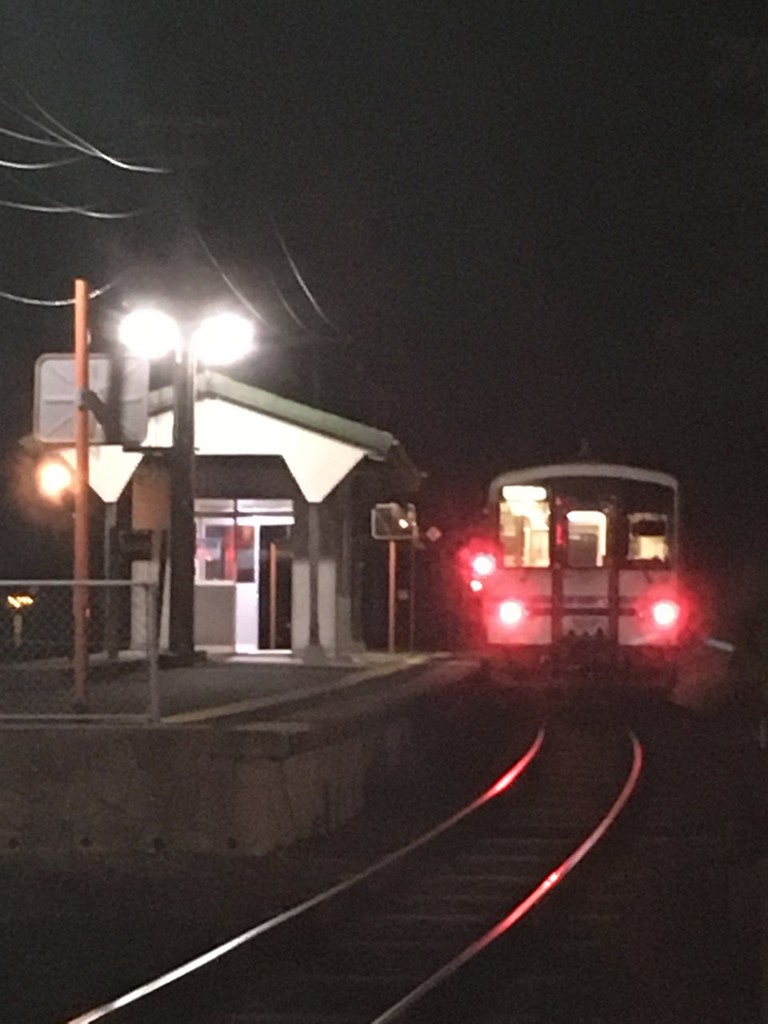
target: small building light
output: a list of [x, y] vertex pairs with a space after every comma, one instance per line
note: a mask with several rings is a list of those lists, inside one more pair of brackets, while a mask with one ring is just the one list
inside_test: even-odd
[[417, 538], [418, 532], [415, 507], [411, 504], [404, 506], [396, 502], [377, 504], [371, 511], [371, 534], [373, 538], [385, 540], [413, 540]]
[[36, 474], [38, 490], [43, 497], [52, 501], [60, 500], [65, 492], [71, 488], [73, 481], [73, 474], [71, 469], [63, 460], [56, 458], [46, 458], [38, 464]]

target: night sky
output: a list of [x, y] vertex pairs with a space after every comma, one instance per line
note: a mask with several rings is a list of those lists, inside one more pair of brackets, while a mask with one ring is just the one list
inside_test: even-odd
[[[30, 203], [49, 201], [140, 215], [112, 221], [1, 208], [0, 290], [47, 299], [67, 297], [78, 273], [97, 287], [118, 281], [94, 306], [94, 344], [106, 343], [116, 315], [150, 280], [190, 306], [196, 295], [236, 301], [220, 269], [265, 319], [259, 354], [239, 372], [251, 382], [393, 431], [429, 476], [423, 515], [443, 526], [481, 499], [484, 482], [500, 469], [574, 457], [586, 437], [596, 457], [671, 471], [683, 481], [691, 559], [710, 571], [766, 564], [761, 526], [768, 490], [766, 427], [766, 181], [768, 177], [768, 48], [765, 25], [734, 6], [679, 2], [594, 4], [560, 1], [451, 3], [146, 0], [2, 3], [1, 127], [40, 136], [46, 112], [87, 141], [122, 160], [174, 169], [168, 176], [122, 170], [96, 158], [38, 172], [0, 168], [0, 199]], [[71, 312], [0, 301], [0, 350], [5, 367], [2, 420], [9, 443], [31, 427], [31, 368], [38, 353], [71, 348]], [[0, 136], [0, 159], [32, 162], [78, 154]], [[11, 570], [22, 571], [18, 551], [0, 549]]]

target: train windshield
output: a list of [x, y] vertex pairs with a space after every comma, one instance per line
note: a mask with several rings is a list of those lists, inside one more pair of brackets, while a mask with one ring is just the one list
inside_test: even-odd
[[503, 487], [499, 507], [499, 536], [503, 554], [504, 567], [548, 567], [550, 563], [549, 524], [549, 502], [546, 488], [538, 486], [526, 486], [508, 485]]
[[669, 516], [658, 513], [632, 512], [627, 515], [628, 532], [626, 558], [629, 563], [638, 562], [665, 565], [669, 562]]

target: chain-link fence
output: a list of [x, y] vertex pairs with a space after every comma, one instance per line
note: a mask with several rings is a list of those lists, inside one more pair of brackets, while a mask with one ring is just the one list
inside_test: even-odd
[[[158, 604], [156, 583], [124, 581], [0, 580], [0, 718], [97, 715], [102, 716], [136, 716], [157, 720], [159, 716], [158, 679]], [[84, 676], [75, 677], [75, 594], [79, 591], [86, 612], [87, 666]]]

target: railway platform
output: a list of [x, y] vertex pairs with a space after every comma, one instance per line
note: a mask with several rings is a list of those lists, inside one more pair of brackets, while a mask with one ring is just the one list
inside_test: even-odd
[[369, 787], [406, 770], [419, 758], [419, 716], [436, 691], [472, 678], [479, 670], [475, 660], [436, 655], [372, 655], [353, 661], [309, 667], [285, 658], [210, 658], [201, 666], [168, 669], [160, 674], [159, 720], [141, 714], [146, 692], [145, 681], [127, 676], [94, 682], [89, 711], [79, 715], [36, 714], [34, 694], [29, 695], [30, 710], [0, 717], [4, 754], [0, 768], [0, 860], [68, 856], [114, 858], [165, 851], [182, 855], [263, 855], [319, 833], [330, 833], [362, 811]]

